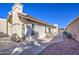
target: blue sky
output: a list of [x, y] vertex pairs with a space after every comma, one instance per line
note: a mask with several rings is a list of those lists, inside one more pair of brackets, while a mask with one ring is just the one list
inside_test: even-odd
[[[22, 8], [24, 8], [23, 12], [28, 14], [36, 18], [46, 22], [50, 24], [58, 24], [60, 28], [64, 28], [73, 20], [78, 16], [79, 16], [79, 4], [75, 3], [77, 4], [73, 4], [61, 3], [57, 4], [59, 3], [55, 4], [57, 3], [49, 3], [51, 4], [45, 3], [44, 4], [42, 3], [37, 4], [39, 3], [34, 4], [36, 3], [26, 3], [24, 4], [22, 3], [24, 7]], [[7, 18], [8, 12], [12, 9], [10, 8], [14, 5], [10, 3], [8, 3], [4, 4], [6, 3], [2, 4], [4, 3], [1, 4], [0, 2], [0, 18]]]

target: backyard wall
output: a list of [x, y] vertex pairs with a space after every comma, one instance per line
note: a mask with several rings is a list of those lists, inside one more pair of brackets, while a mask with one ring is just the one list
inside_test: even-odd
[[6, 19], [4, 19], [0, 18], [0, 37], [2, 37], [7, 36], [6, 27]]

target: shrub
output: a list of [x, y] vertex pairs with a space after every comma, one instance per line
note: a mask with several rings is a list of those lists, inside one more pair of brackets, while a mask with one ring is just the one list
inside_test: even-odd
[[65, 38], [72, 39], [73, 37], [73, 36], [70, 32], [64, 31], [63, 34], [67, 37]]
[[21, 38], [16, 34], [12, 34], [11, 39], [12, 40], [18, 42], [22, 41], [21, 40]]

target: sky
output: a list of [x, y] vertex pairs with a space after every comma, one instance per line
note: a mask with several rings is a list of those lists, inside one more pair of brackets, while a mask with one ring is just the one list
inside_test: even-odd
[[[59, 26], [59, 28], [66, 28], [66, 27], [71, 21], [72, 23], [72, 19], [73, 21], [78, 15], [79, 17], [79, 4], [77, 3], [73, 4], [75, 3], [70, 4], [72, 3], [21, 3], [23, 6], [23, 12], [28, 14], [35, 18], [43, 21], [48, 23], [49, 24], [58, 24]], [[13, 3], [0, 3], [0, 18], [7, 18], [8, 14], [8, 13], [11, 9], [13, 5]]]

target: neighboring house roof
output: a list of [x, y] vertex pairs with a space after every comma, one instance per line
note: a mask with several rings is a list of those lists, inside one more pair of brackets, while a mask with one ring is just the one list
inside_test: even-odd
[[75, 22], [79, 19], [79, 15], [78, 17], [75, 17], [77, 18], [70, 23], [68, 25], [66, 28], [66, 29]]
[[54, 25], [50, 25], [40, 20], [34, 18], [27, 14], [23, 13], [18, 13], [18, 16], [21, 17], [26, 18], [31, 21], [39, 23], [45, 25], [56, 28]]

